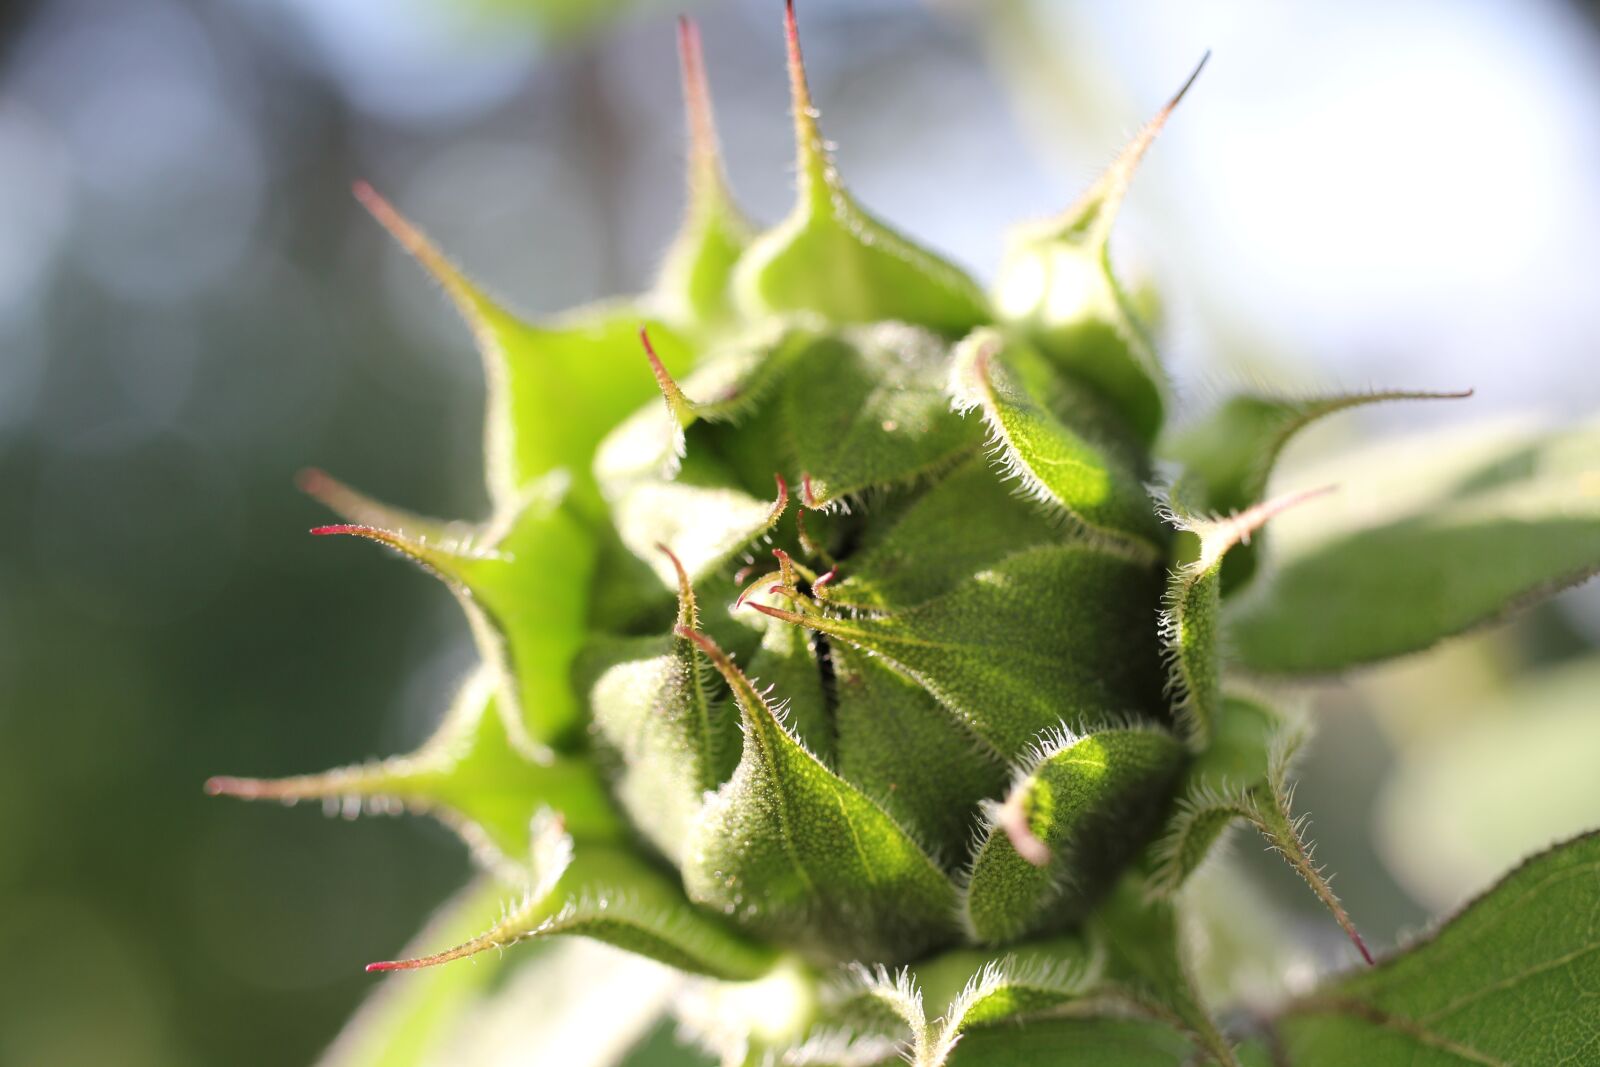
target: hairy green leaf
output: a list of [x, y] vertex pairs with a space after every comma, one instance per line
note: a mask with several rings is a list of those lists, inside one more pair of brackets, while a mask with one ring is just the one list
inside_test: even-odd
[[1551, 1064], [1591, 1062], [1596, 1042], [1595, 998], [1600, 988], [1600, 834], [1590, 833], [1531, 858], [1435, 933], [1374, 968], [1334, 980], [1289, 1006], [1274, 1024], [1289, 1061], [1297, 1067], [1359, 1063], [1366, 1065]]
[[[725, 707], [716, 707], [704, 656], [693, 642], [674, 634], [657, 638], [601, 641], [592, 646], [579, 673], [593, 680], [585, 684], [594, 730], [609, 758], [616, 795], [634, 827], [674, 863], [682, 863], [686, 839], [707, 795], [730, 773], [738, 750], [736, 723]], [[686, 574], [680, 570], [677, 626], [694, 627], [698, 621], [697, 603]]]
[[922, 687], [884, 661], [840, 645], [832, 649], [836, 697], [837, 771], [843, 778], [880, 802], [884, 809], [947, 860], [962, 855], [976, 824], [975, 815], [980, 799], [1001, 793], [1009, 775], [1005, 764], [976, 750], [972, 739]]
[[1226, 729], [1221, 752], [1202, 755], [1188, 770], [1184, 791], [1163, 835], [1152, 850], [1151, 890], [1170, 896], [1199, 868], [1217, 843], [1237, 822], [1252, 825], [1310, 888], [1368, 963], [1372, 959], [1361, 936], [1313, 856], [1313, 848], [1305, 834], [1306, 817], [1291, 814], [1293, 786], [1289, 779], [1294, 760], [1305, 740], [1305, 730], [1288, 726], [1261, 706], [1232, 698], [1224, 703]]
[[825, 689], [821, 665], [808, 632], [790, 626], [769, 625], [763, 633], [761, 643], [749, 660], [749, 676], [760, 685], [781, 696], [783, 723], [804, 747], [831, 767], [836, 756], [837, 738], [833, 712], [829, 696]]
[[1192, 760], [1185, 771], [1178, 804], [1154, 850], [1156, 861], [1151, 880], [1161, 893], [1174, 894], [1203, 863], [1229, 829], [1238, 822], [1249, 819], [1253, 793], [1269, 781], [1273, 742], [1283, 729], [1283, 720], [1273, 711], [1254, 701], [1231, 696], [1223, 698], [1209, 745]]
[[791, 4], [787, 21], [789, 68], [799, 159], [797, 203], [789, 216], [774, 229], [758, 237], [737, 267], [733, 283], [739, 308], [751, 320], [782, 312], [812, 311], [840, 324], [895, 320], [921, 325], [947, 335], [958, 335], [989, 317], [982, 291], [957, 268], [907, 240], [863, 210], [843, 187], [820, 133], [805, 77]]
[[1593, 425], [1529, 439], [1443, 484], [1401, 514], [1389, 514], [1376, 490], [1385, 478], [1403, 482], [1405, 471], [1391, 468], [1372, 481], [1346, 480], [1340, 499], [1276, 523], [1276, 561], [1264, 580], [1228, 606], [1229, 645], [1243, 667], [1266, 674], [1319, 674], [1421, 650], [1448, 636], [1494, 620], [1592, 576], [1600, 567], [1600, 432]]
[[845, 338], [818, 340], [799, 358], [781, 386], [779, 415], [784, 451], [803, 478], [801, 502], [810, 508], [826, 508], [868, 490], [905, 483], [976, 448], [979, 440], [970, 427], [950, 410], [942, 389], [946, 348], [932, 335], [896, 323], [852, 332]]
[[952, 936], [956, 891], [929, 856], [881, 807], [832, 772], [799, 744], [765, 699], [720, 649], [699, 633], [683, 631], [700, 645], [731, 687], [744, 718], [744, 752], [734, 776], [710, 800], [692, 839], [683, 878], [693, 900], [739, 918], [741, 924], [810, 952], [866, 960], [906, 958]]
[[1168, 685], [1176, 715], [1193, 750], [1205, 750], [1221, 706], [1223, 658], [1220, 643], [1225, 560], [1238, 545], [1245, 544], [1269, 519], [1302, 502], [1322, 494], [1325, 490], [1315, 490], [1260, 504], [1227, 518], [1207, 520], [1179, 517], [1179, 526], [1198, 537], [1198, 558], [1178, 566], [1171, 577], [1159, 622], [1169, 666]]
[[526, 755], [513, 745], [496, 705], [495, 682], [490, 671], [482, 668], [469, 679], [433, 738], [413, 754], [316, 774], [273, 780], [214, 778], [207, 783], [208, 792], [251, 799], [269, 799], [287, 803], [318, 800], [344, 813], [403, 810], [434, 815], [460, 834], [483, 864], [509, 878], [517, 878], [530, 848], [529, 824], [539, 808], [558, 811], [572, 835], [582, 841], [612, 841], [625, 832], [598, 772], [587, 762], [570, 756]]
[[635, 305], [604, 305], [580, 311], [548, 325], [534, 325], [516, 317], [476, 287], [415, 227], [363, 183], [355, 189], [360, 200], [441, 285], [473, 333], [484, 362], [488, 393], [485, 446], [489, 490], [499, 512], [519, 506], [526, 485], [558, 467], [571, 471], [581, 503], [590, 503], [589, 461], [603, 435], [652, 395], [650, 379], [639, 374], [638, 330], [647, 324], [667, 366], [684, 369], [689, 363], [687, 344], [666, 326]]
[[918, 605], [949, 592], [978, 573], [1023, 550], [1061, 542], [1061, 532], [1030, 503], [1019, 499], [995, 474], [985, 456], [974, 456], [951, 470], [891, 520], [869, 527], [858, 550], [841, 569], [842, 579], [817, 596], [840, 606], [885, 610]]
[[534, 828], [534, 874], [521, 898], [490, 929], [447, 950], [420, 957], [370, 964], [368, 970], [387, 971], [429, 968], [528, 940], [567, 935], [588, 937], [688, 972], [732, 981], [749, 980], [766, 973], [777, 959], [771, 949], [751, 942], [691, 905], [677, 884], [624, 849], [592, 844], [573, 851], [571, 839], [554, 823], [548, 820]]
[[1166, 537], [1138, 473], [1080, 427], [1067, 424], [1047, 407], [1041, 396], [1058, 373], [1026, 344], [1006, 344], [998, 330], [979, 330], [970, 335], [957, 347], [950, 373], [950, 390], [957, 408], [982, 410], [1001, 469], [1017, 480], [1025, 494], [1065, 516], [1088, 537], [1109, 540], [1155, 559]]
[[930, 602], [881, 616], [847, 618], [749, 605], [763, 612], [808, 627], [885, 658], [936, 696], [993, 753], [1007, 760], [1021, 755], [1039, 733], [1064, 721], [1100, 721], [1107, 716], [1159, 708], [1160, 663], [1150, 616], [1158, 596], [1155, 570], [1081, 543], [1045, 546], [1017, 553]]
[[[849, 1062], [876, 1063], [879, 1055], [886, 1063], [898, 1044], [901, 1057], [913, 1067], [945, 1067], [967, 1030], [1047, 1012], [1084, 995], [1090, 989], [1097, 970], [1081, 940], [1059, 939], [1025, 946], [1002, 956], [968, 951], [945, 954], [913, 969], [903, 968], [892, 976], [884, 966], [871, 969], [856, 965], [850, 982], [834, 996], [821, 1031], [849, 1034], [855, 1039], [846, 1047], [862, 1057]], [[925, 975], [933, 979], [926, 996], [919, 984]], [[943, 1013], [930, 1022], [925, 1003]]]
[[1043, 739], [1003, 805], [992, 808], [990, 823], [974, 854], [962, 902], [962, 918], [972, 938], [981, 943], [1004, 943], [1041, 931], [1062, 928], [1080, 920], [1116, 878], [1158, 820], [1183, 763], [1182, 747], [1173, 736], [1154, 728], [1104, 729], [1081, 739], [1063, 731]]
[[674, 481], [639, 482], [613, 503], [617, 531], [624, 544], [637, 556], [650, 560], [664, 587], [674, 588], [677, 576], [669, 559], [659, 550], [664, 547], [673, 552], [697, 586], [709, 579], [721, 577], [721, 571], [775, 526], [788, 506], [788, 485], [779, 477], [776, 500], [761, 500], [741, 490], [727, 487], [727, 471], [711, 460], [691, 455]]
[[559, 471], [524, 487], [518, 504], [484, 526], [428, 524], [418, 529], [352, 524], [320, 527], [314, 533], [355, 535], [397, 550], [442, 579], [462, 605], [484, 660], [501, 668], [510, 682], [500, 694], [516, 742], [529, 749], [534, 745], [570, 746], [579, 727], [580, 709], [570, 683], [570, 672], [584, 640], [588, 607], [588, 589], [596, 552], [592, 537], [564, 505], [568, 484]]

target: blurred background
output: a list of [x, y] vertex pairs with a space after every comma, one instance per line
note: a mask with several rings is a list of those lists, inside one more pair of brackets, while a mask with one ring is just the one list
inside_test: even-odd
[[[472, 657], [465, 627], [444, 589], [368, 547], [305, 537], [322, 513], [293, 489], [294, 472], [313, 463], [393, 503], [448, 516], [480, 514], [480, 364], [446, 304], [347, 195], [352, 178], [367, 178], [512, 305], [537, 314], [642, 286], [677, 221], [682, 154], [671, 9], [616, 0], [496, 0], [13, 0], [0, 10], [0, 952], [0, 1065], [309, 1064], [372, 984], [360, 964], [395, 951], [469, 870], [455, 839], [423, 819], [340, 820], [203, 798], [209, 773], [284, 774], [405, 750], [425, 736]], [[1144, 166], [1119, 232], [1120, 263], [1162, 290], [1169, 359], [1184, 398], [1200, 406], [1235, 383], [1478, 389], [1467, 404], [1395, 406], [1345, 418], [1296, 449], [1301, 462], [1377, 434], [1479, 419], [1569, 420], [1600, 409], [1600, 39], [1594, 10], [1565, 0], [1362, 0], [1310, 10], [1254, 0], [1093, 5], [1086, 0], [802, 0], [813, 89], [845, 175], [868, 206], [986, 277], [1008, 222], [1060, 208], [1212, 48], [1213, 61]], [[1581, 590], [1505, 629], [1312, 694], [1324, 729], [1298, 798], [1352, 912], [1372, 942], [1387, 944], [1473, 893], [1518, 855], [1599, 820], [1599, 596]], [[787, 208], [792, 178], [777, 0], [698, 3], [733, 183], [753, 216], [772, 221]], [[1295, 909], [1315, 907], [1285, 873], [1263, 866], [1262, 885]], [[1316, 911], [1305, 912], [1312, 939], [1339, 937]]]

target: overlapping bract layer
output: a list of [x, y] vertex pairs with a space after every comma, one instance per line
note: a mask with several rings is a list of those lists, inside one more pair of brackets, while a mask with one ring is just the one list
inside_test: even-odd
[[[433, 812], [458, 829], [519, 897], [482, 936], [379, 969], [414, 969], [524, 940], [582, 934], [723, 982], [773, 981], [799, 1006], [782, 1020], [712, 1026], [727, 1062], [788, 1051], [805, 1063], [876, 1063], [900, 1049], [925, 1067], [947, 1063], [965, 1031], [1074, 1004], [1114, 1000], [1174, 1028], [1220, 1063], [1234, 1055], [1196, 996], [1177, 942], [1173, 897], [1233, 823], [1252, 824], [1290, 861], [1360, 945], [1289, 812], [1288, 764], [1303, 731], [1226, 683], [1227, 635], [1246, 665], [1276, 674], [1323, 669], [1419, 648], [1542, 588], [1600, 568], [1600, 508], [1554, 505], [1582, 472], [1569, 441], [1530, 442], [1525, 458], [1546, 478], [1519, 489], [1519, 467], [1488, 467], [1458, 485], [1440, 516], [1397, 515], [1292, 555], [1280, 574], [1269, 566], [1237, 608], [1226, 600], [1258, 567], [1252, 537], [1269, 517], [1316, 492], [1264, 501], [1271, 464], [1300, 425], [1360, 402], [1443, 394], [1396, 393], [1312, 401], [1239, 396], [1179, 433], [1161, 436], [1171, 395], [1151, 344], [1109, 266], [1109, 230], [1138, 164], [1176, 97], [1064, 216], [1017, 230], [993, 293], [871, 217], [846, 191], [816, 124], [791, 7], [787, 32], [799, 159], [799, 197], [789, 218], [758, 236], [731, 202], [718, 158], [697, 34], [681, 31], [691, 135], [689, 215], [652, 292], [551, 323], [527, 324], [480, 291], [369, 188], [359, 197], [439, 281], [476, 335], [489, 380], [485, 478], [494, 513], [482, 524], [443, 524], [382, 507], [318, 474], [306, 486], [348, 521], [317, 532], [354, 534], [392, 547], [442, 578], [461, 601], [485, 661], [435, 739], [412, 757], [280, 782], [214, 779], [213, 792]], [[1492, 577], [1450, 579], [1457, 543], [1476, 564], [1496, 539], [1496, 504], [1511, 502], [1516, 536], [1551, 552]], [[1379, 597], [1401, 557], [1416, 601], [1373, 632], [1358, 597]], [[1149, 491], [1158, 454], [1183, 469], [1159, 507]], [[819, 978], [849, 962], [857, 977], [820, 993]], [[943, 1016], [930, 1022], [914, 982], [908, 963]], [[743, 1003], [737, 988], [706, 1003]]]

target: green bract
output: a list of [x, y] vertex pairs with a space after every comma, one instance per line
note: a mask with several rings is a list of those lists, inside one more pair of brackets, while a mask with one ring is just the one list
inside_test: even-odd
[[[317, 532], [355, 534], [398, 550], [444, 580], [462, 603], [484, 660], [434, 739], [415, 755], [283, 782], [214, 779], [213, 792], [433, 812], [468, 839], [487, 874], [405, 959], [372, 967], [407, 971], [526, 941], [512, 953], [396, 980], [326, 1060], [347, 1067], [458, 1062], [527, 987], [606, 1020], [583, 1056], [536, 1032], [518, 1062], [615, 1063], [670, 1002], [691, 1035], [725, 1063], [1170, 1063], [1186, 1055], [1236, 1064], [1235, 1040], [1203, 1008], [1177, 937], [1184, 883], [1236, 824], [1254, 828], [1279, 850], [1366, 953], [1309, 852], [1288, 779], [1305, 728], [1239, 689], [1228, 668], [1279, 676], [1324, 672], [1420, 649], [1600, 569], [1595, 431], [1523, 437], [1454, 471], [1383, 476], [1408, 488], [1377, 501], [1360, 481], [1265, 499], [1273, 459], [1306, 422], [1365, 401], [1443, 395], [1406, 393], [1313, 399], [1237, 396], [1171, 434], [1169, 384], [1109, 262], [1109, 229], [1170, 103], [1077, 205], [1055, 220], [1018, 229], [993, 292], [875, 219], [845, 191], [811, 108], [791, 9], [787, 27], [799, 160], [799, 199], [788, 218], [762, 234], [748, 226], [725, 190], [694, 28], [682, 32], [691, 135], [689, 215], [653, 291], [542, 324], [521, 321], [468, 281], [368, 187], [358, 195], [443, 286], [477, 337], [489, 383], [485, 470], [494, 512], [481, 524], [433, 522], [381, 506], [317, 473], [305, 486], [347, 521]], [[1281, 1021], [1282, 1062], [1312, 1064], [1452, 1053], [1469, 1062], [1554, 1062], [1558, 1049], [1522, 1042], [1513, 1014], [1597, 987], [1595, 845], [1588, 839], [1537, 861], [1422, 949], [1294, 1003]], [[570, 951], [569, 935], [606, 942], [695, 979]], [[1504, 966], [1543, 984], [1522, 994], [1466, 970]], [[1570, 936], [1530, 912], [1535, 892], [1573, 915]], [[1292, 507], [1292, 530], [1257, 559], [1261, 527]], [[627, 972], [645, 984], [605, 1002], [604, 984]], [[1586, 1039], [1574, 1008], [1560, 1017], [1573, 1042]]]

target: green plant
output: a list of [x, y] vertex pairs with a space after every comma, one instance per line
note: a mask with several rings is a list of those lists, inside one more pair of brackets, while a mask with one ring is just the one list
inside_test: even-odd
[[[431, 812], [462, 833], [487, 873], [424, 937], [418, 956], [369, 969], [434, 971], [389, 988], [331, 1055], [340, 1065], [478, 1061], [464, 1049], [492, 1028], [486, 1004], [533, 995], [494, 973], [523, 959], [543, 997], [589, 986], [604, 1006], [589, 1062], [618, 1062], [636, 1031], [670, 1000], [688, 1032], [725, 1063], [916, 1064], [1267, 1062], [1295, 1063], [1550, 1062], [1592, 1038], [1600, 837], [1583, 837], [1533, 860], [1427, 942], [1289, 1003], [1274, 1019], [1220, 1025], [1196, 987], [1179, 933], [1184, 884], [1234, 825], [1254, 828], [1293, 865], [1365, 957], [1368, 951], [1313, 860], [1290, 802], [1290, 773], [1306, 724], [1271, 707], [1258, 680], [1337, 670], [1418, 650], [1600, 570], [1600, 506], [1593, 431], [1524, 436], [1401, 473], [1388, 469], [1342, 501], [1322, 488], [1265, 499], [1278, 451], [1306, 423], [1360, 403], [1462, 395], [1400, 392], [1302, 399], [1239, 395], [1176, 432], [1165, 431], [1169, 392], [1151, 344], [1108, 260], [1109, 232], [1135, 168], [1182, 91], [1062, 216], [1017, 230], [993, 293], [870, 217], [841, 185], [810, 105], [791, 7], [787, 22], [800, 192], [789, 218], [756, 235], [725, 191], [694, 28], [682, 29], [691, 138], [689, 216], [651, 293], [544, 325], [522, 322], [481, 293], [369, 188], [357, 195], [442, 284], [476, 334], [489, 378], [487, 477], [494, 512], [484, 524], [437, 523], [379, 505], [317, 473], [305, 487], [348, 521], [315, 532], [359, 535], [398, 550], [446, 581], [463, 606], [484, 658], [434, 739], [413, 755], [293, 780], [213, 779], [212, 793]], [[697, 978], [622, 992], [614, 956], [583, 973], [547, 943], [566, 934], [606, 942]], [[522, 940], [538, 944], [476, 967], [450, 962]], [[1268, 554], [1262, 527], [1292, 508]]]

